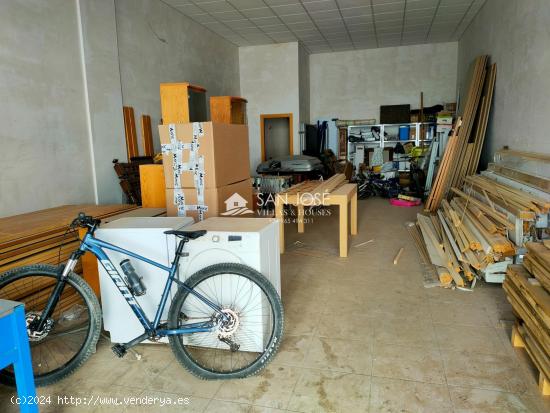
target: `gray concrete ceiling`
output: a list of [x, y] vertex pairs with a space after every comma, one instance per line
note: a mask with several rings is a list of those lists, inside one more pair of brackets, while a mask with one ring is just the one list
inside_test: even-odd
[[316, 53], [429, 43], [457, 41], [486, 0], [163, 0], [196, 22], [201, 24], [238, 46], [258, 45], [299, 41], [311, 53]]

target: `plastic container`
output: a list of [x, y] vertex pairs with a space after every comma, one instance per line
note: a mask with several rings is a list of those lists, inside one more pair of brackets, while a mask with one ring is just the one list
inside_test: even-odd
[[404, 141], [409, 140], [410, 134], [410, 126], [406, 125], [404, 125], [399, 127], [399, 140], [400, 140]]

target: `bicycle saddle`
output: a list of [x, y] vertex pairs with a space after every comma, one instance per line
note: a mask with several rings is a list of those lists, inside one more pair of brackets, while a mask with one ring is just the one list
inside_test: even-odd
[[187, 231], [173, 230], [169, 230], [164, 232], [164, 234], [169, 235], [175, 235], [179, 237], [185, 237], [191, 239], [196, 239], [206, 234], [208, 232], [205, 230]]

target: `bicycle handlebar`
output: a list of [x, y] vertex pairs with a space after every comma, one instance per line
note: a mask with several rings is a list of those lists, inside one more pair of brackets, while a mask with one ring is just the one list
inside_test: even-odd
[[101, 223], [101, 219], [96, 219], [91, 216], [87, 216], [84, 212], [80, 212], [77, 217], [72, 221], [71, 226], [72, 227], [86, 227], [94, 229], [96, 227]]

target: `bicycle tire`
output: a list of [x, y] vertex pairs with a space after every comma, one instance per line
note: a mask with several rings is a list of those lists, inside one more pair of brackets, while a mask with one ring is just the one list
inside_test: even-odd
[[[49, 385], [59, 381], [75, 372], [95, 351], [97, 342], [101, 332], [102, 318], [101, 309], [97, 297], [86, 281], [75, 273], [70, 272], [67, 279], [68, 284], [80, 294], [84, 301], [87, 307], [89, 316], [89, 325], [87, 335], [80, 350], [66, 363], [63, 366], [45, 374], [34, 376], [35, 384], [37, 386]], [[39, 277], [58, 278], [58, 267], [49, 265], [37, 264], [11, 269], [0, 276], [0, 297], [3, 288], [14, 282], [27, 277]], [[15, 386], [15, 381], [13, 373], [5, 369], [0, 371], [0, 382], [7, 385]]]
[[[273, 328], [271, 336], [261, 355], [250, 366], [231, 372], [216, 372], [205, 368], [196, 362], [186, 350], [180, 336], [170, 335], [169, 340], [172, 350], [179, 362], [197, 378], [208, 380], [245, 378], [259, 373], [272, 360], [280, 345], [284, 328], [284, 313], [281, 298], [269, 280], [255, 270], [245, 265], [232, 263], [224, 263], [210, 266], [198, 271], [186, 280], [186, 284], [191, 288], [195, 288], [202, 282], [217, 275], [230, 274], [241, 276], [250, 280], [265, 293], [273, 312]], [[171, 329], [178, 328], [179, 323], [180, 311], [190, 294], [186, 289], [180, 287], [175, 296], [169, 309], [168, 324]]]

